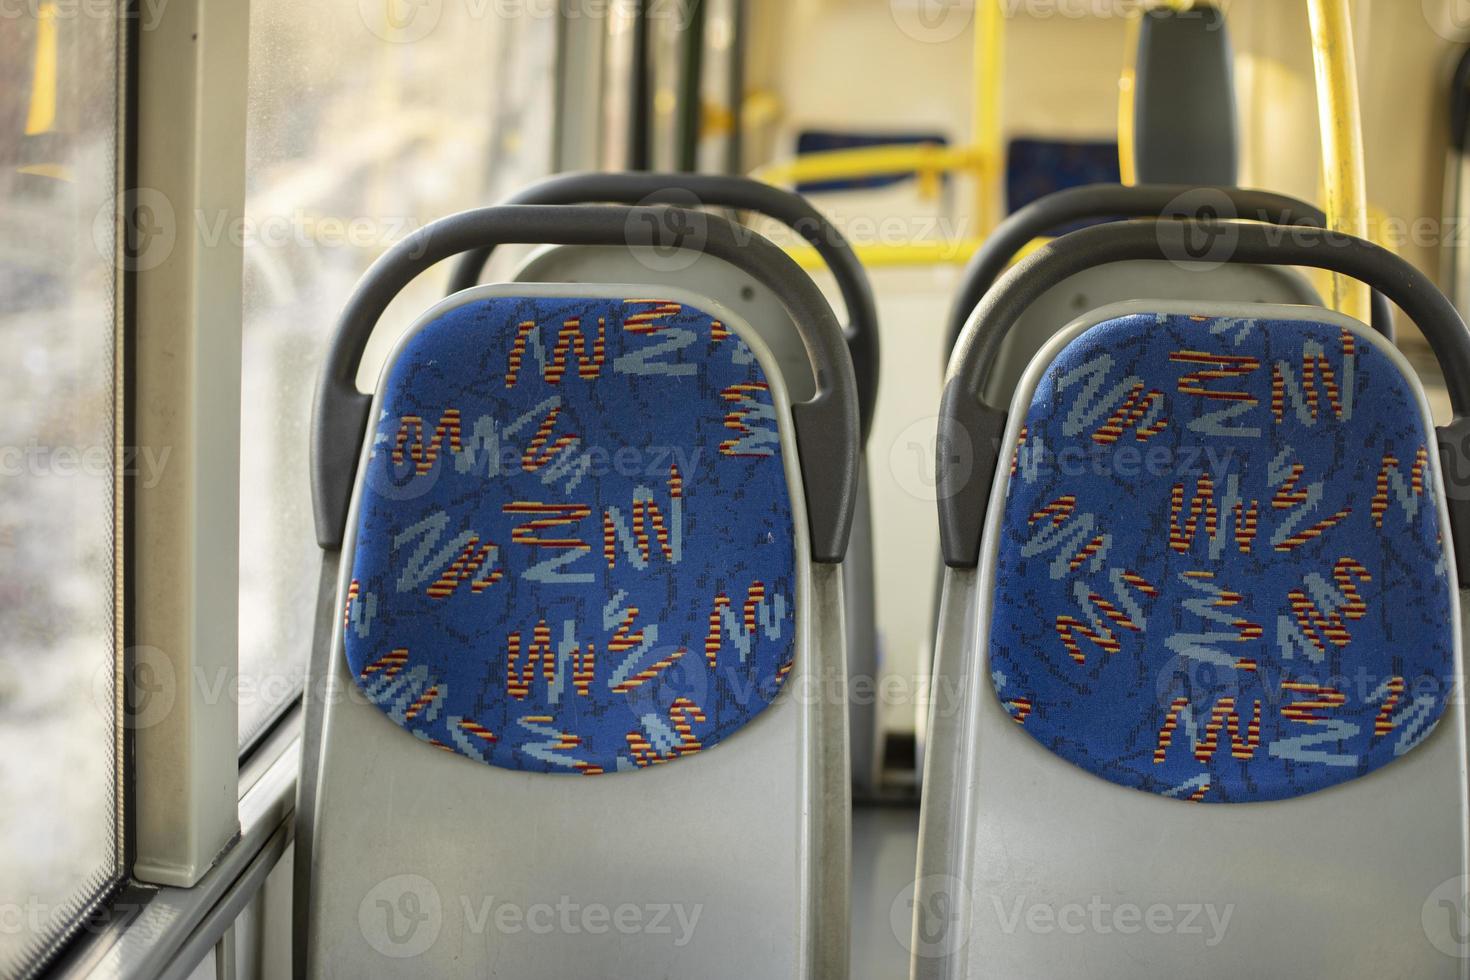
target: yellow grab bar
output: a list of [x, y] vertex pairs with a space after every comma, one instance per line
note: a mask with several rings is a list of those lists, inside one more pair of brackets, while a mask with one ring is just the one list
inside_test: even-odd
[[974, 148], [952, 148], [930, 143], [889, 145], [809, 153], [791, 160], [767, 165], [753, 172], [755, 177], [768, 183], [784, 185], [850, 179], [859, 179], [913, 173], [923, 176], [979, 168], [980, 152]]
[[[1318, 98], [1318, 110], [1323, 162], [1324, 208], [1329, 228], [1360, 237], [1367, 237], [1367, 213], [1362, 130], [1356, 64], [1348, 0], [1309, 0], [1311, 39]], [[1344, 276], [1332, 275], [1331, 307], [1366, 322], [1369, 316], [1369, 287]]]
[[1119, 161], [1120, 183], [1131, 186], [1137, 184], [1135, 134], [1136, 74], [1137, 53], [1141, 34], [1141, 15], [1128, 17], [1126, 26], [1124, 66], [1119, 78], [1119, 90], [1117, 128], [1117, 138]]
[[[929, 267], [946, 265], [959, 266], [966, 264], [983, 244], [983, 239], [972, 238], [959, 240], [926, 240], [893, 244], [854, 244], [854, 251], [862, 265], [867, 268]], [[826, 269], [825, 262], [811, 246], [799, 245], [787, 249], [788, 254], [806, 271], [817, 271]], [[1052, 238], [1038, 238], [1029, 243], [1012, 258], [1011, 264], [1018, 262], [1049, 242]]]
[[977, 15], [974, 22], [973, 71], [973, 109], [972, 138], [977, 181], [973, 190], [978, 234], [988, 234], [998, 223], [1004, 153], [1002, 110], [1004, 15], [1002, 0], [977, 0]]
[[56, 126], [58, 70], [57, 45], [57, 4], [51, 0], [46, 0], [38, 6], [36, 22], [36, 54], [33, 68], [31, 95], [24, 132], [28, 135], [43, 134]]

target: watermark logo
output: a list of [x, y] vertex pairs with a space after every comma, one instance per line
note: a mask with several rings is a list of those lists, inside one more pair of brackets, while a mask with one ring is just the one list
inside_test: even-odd
[[[639, 209], [632, 212], [626, 222], [625, 238], [636, 260], [651, 271], [663, 273], [675, 273], [685, 271], [697, 262], [708, 241], [709, 217], [699, 209], [704, 203], [692, 192], [678, 191], [669, 194], [646, 198], [639, 202]], [[648, 206], [655, 199], [660, 206]]]
[[359, 13], [362, 21], [369, 31], [385, 42], [396, 44], [406, 44], [421, 40], [431, 33], [439, 24], [443, 11], [443, 0], [358, 0]]
[[[161, 649], [151, 646], [135, 646], [127, 650], [122, 724], [130, 730], [142, 730], [150, 728], [167, 718], [172, 711], [178, 696], [178, 683], [173, 663]], [[114, 663], [109, 658], [94, 670], [91, 681], [91, 693], [95, 708], [105, 718], [113, 718], [115, 711], [115, 692], [117, 672]]]
[[[170, 715], [178, 696], [177, 676], [172, 661], [161, 649], [151, 646], [135, 646], [127, 650], [122, 724], [130, 730], [145, 730], [161, 722]], [[111, 717], [114, 711], [115, 667], [110, 661], [99, 665], [93, 675], [92, 693], [95, 705], [103, 717]]]
[[442, 902], [438, 890], [427, 878], [416, 874], [401, 874], [384, 880], [369, 891], [360, 904], [358, 912], [358, 922], [361, 933], [371, 947], [384, 956], [397, 959], [412, 958], [423, 954], [436, 942], [443, 924]]
[[1157, 224], [1158, 240], [1167, 260], [1191, 271], [1207, 271], [1218, 268], [1230, 260], [1238, 246], [1239, 234], [1236, 226], [1231, 222], [1237, 215], [1230, 196], [1214, 188], [1195, 188], [1178, 195], [1167, 204], [1161, 217], [1171, 219], [1183, 219], [1183, 224], [1162, 220]]
[[[99, 255], [110, 262], [116, 262], [119, 270], [131, 272], [149, 271], [162, 264], [172, 253], [177, 237], [176, 217], [172, 204], [166, 195], [153, 188], [138, 188], [130, 192], [124, 190], [102, 204], [93, 219], [92, 231], [93, 243]], [[121, 250], [118, 249], [117, 229], [120, 220], [122, 235]]]
[[969, 480], [974, 468], [974, 448], [965, 429], [952, 421], [946, 421], [937, 416], [927, 416], [906, 426], [892, 442], [889, 452], [889, 468], [895, 480], [903, 490], [916, 499], [926, 501], [936, 501], [953, 496]]
[[1456, 422], [1438, 429], [1441, 450], [1442, 478], [1446, 496], [1451, 500], [1458, 501], [1470, 499], [1470, 427], [1463, 427]]
[[1421, 923], [1426, 936], [1434, 947], [1446, 955], [1459, 959], [1470, 958], [1470, 876], [1461, 875], [1444, 881], [1431, 892], [1424, 902], [1421, 911]]
[[1196, 643], [1186, 652], [1176, 654], [1160, 668], [1156, 676], [1156, 703], [1163, 708], [1173, 707], [1182, 697], [1191, 705], [1213, 705], [1228, 697], [1240, 703], [1245, 697], [1241, 679], [1242, 672], [1231, 657], [1203, 644]]
[[1470, 0], [1422, 0], [1422, 13], [1432, 31], [1444, 39], [1458, 43], [1464, 41], [1470, 34]]
[[110, 21], [123, 20], [136, 20], [143, 31], [154, 31], [160, 24], [169, 0], [141, 0], [137, 3], [120, 5], [114, 0], [0, 0], [0, 20], [28, 19], [61, 22], [85, 19]]
[[[365, 466], [364, 483], [367, 492], [387, 501], [405, 501], [417, 499], [432, 491], [448, 467], [446, 461], [439, 461], [423, 470], [411, 458], [406, 463], [395, 461], [394, 451], [386, 440], [380, 438]], [[514, 472], [514, 469], [503, 469], [497, 472]]]
[[974, 17], [976, 0], [890, 0], [890, 13], [895, 24], [907, 36], [919, 42], [937, 44], [954, 40], [967, 31]]
[[965, 886], [959, 879], [948, 875], [927, 875], [910, 884], [899, 894], [890, 907], [890, 923], [894, 936], [905, 950], [920, 958], [931, 959], [953, 955], [965, 946], [969, 936]]
[[1008, 902], [999, 895], [991, 895], [992, 910], [1002, 932], [1008, 935], [1024, 932], [1034, 935], [1136, 935], [1144, 932], [1157, 936], [1173, 935], [1199, 937], [1206, 948], [1215, 948], [1225, 939], [1235, 907], [1232, 903], [1221, 906], [1210, 903], [1154, 903], [1144, 906], [1131, 902], [1111, 902], [1095, 894], [1086, 902], [1029, 902], [1022, 893]]

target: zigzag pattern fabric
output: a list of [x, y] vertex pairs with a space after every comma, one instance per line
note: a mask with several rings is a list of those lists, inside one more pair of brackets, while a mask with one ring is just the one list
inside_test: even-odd
[[1364, 775], [1408, 753], [1432, 730], [1443, 710], [1454, 670], [1453, 595], [1432, 427], [1402, 370], [1368, 338], [1324, 322], [1131, 314], [1096, 325], [1068, 344], [1047, 369], [1030, 402], [1014, 452], [998, 547], [990, 652], [993, 688], [1013, 720], [1052, 752], [1107, 780], [1166, 796], [1206, 803], [1290, 798]]
[[491, 765], [536, 772], [595, 774], [638, 769], [682, 758], [726, 739], [770, 704], [793, 665], [795, 564], [793, 516], [772, 394], [754, 353], [727, 325], [694, 307], [657, 299], [499, 298], [472, 300], [437, 317], [410, 338], [388, 370], [365, 472], [360, 475], [350, 583], [343, 601], [345, 656], [359, 688], [394, 722], [428, 743]]

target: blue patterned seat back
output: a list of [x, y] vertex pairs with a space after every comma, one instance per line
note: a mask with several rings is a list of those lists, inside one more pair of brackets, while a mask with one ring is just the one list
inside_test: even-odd
[[1209, 803], [1289, 798], [1364, 775], [1413, 749], [1437, 723], [1450, 688], [1455, 649], [1452, 580], [1432, 427], [1416, 387], [1375, 339], [1335, 322], [1148, 314], [1110, 318], [1075, 337], [1045, 369], [1024, 413], [1000, 523], [989, 651], [993, 689], [1016, 723], [1051, 751], [1107, 780], [1171, 797]]
[[772, 701], [794, 661], [796, 576], [793, 513], [773, 396], [760, 363], [732, 326], [690, 305], [658, 299], [494, 295], [474, 298], [441, 313], [405, 340], [386, 370], [358, 488], [344, 624], [346, 662], [363, 693], [397, 724], [429, 743], [491, 765], [539, 772], [595, 774], [649, 767], [706, 749], [740, 729]]

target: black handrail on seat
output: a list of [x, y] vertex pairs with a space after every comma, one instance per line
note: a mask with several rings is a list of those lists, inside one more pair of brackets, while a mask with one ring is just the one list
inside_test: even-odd
[[[1084, 270], [1114, 262], [1138, 260], [1189, 262], [1227, 261], [1241, 263], [1316, 267], [1356, 279], [1383, 293], [1406, 313], [1426, 337], [1443, 371], [1454, 416], [1437, 434], [1461, 586], [1470, 588], [1470, 467], [1470, 359], [1470, 334], [1456, 309], [1423, 273], [1402, 258], [1363, 239], [1315, 228], [1301, 228], [1284, 237], [1265, 224], [1181, 221], [1127, 222], [1090, 227], [1055, 239], [1009, 271], [984, 296], [965, 327], [951, 358], [941, 405], [938, 456], [940, 527], [945, 563], [954, 568], [976, 568], [989, 497], [1006, 426], [1006, 409], [988, 404], [983, 395], [988, 374], [1006, 335], [1033, 302], [1058, 283]], [[1191, 236], [1230, 243], [1224, 255], [1202, 255], [1191, 250]], [[973, 463], [965, 473], [950, 473], [949, 463], [963, 447], [956, 440], [967, 441]]]
[[845, 553], [855, 503], [860, 453], [857, 387], [843, 332], [827, 301], [809, 277], [779, 247], [717, 215], [666, 207], [632, 208], [601, 206], [499, 206], [466, 211], [432, 222], [400, 240], [368, 269], [345, 305], [324, 360], [313, 411], [311, 472], [317, 535], [323, 550], [340, 550], [372, 397], [357, 391], [356, 376], [369, 337], [390, 301], [419, 274], [438, 262], [467, 251], [507, 244], [613, 245], [676, 250], [696, 241], [700, 250], [738, 266], [774, 292], [798, 328], [814, 374], [817, 389], [810, 401], [792, 404], [814, 562], [838, 563]]
[[[689, 208], [711, 206], [755, 212], [778, 221], [793, 230], [818, 252], [834, 276], [846, 307], [848, 323], [845, 331], [859, 390], [861, 430], [864, 443], [870, 431], [879, 380], [879, 331], [876, 305], [869, 280], [852, 247], [839, 230], [801, 195], [747, 178], [718, 175], [677, 173], [589, 173], [557, 175], [523, 189], [506, 200], [505, 204], [565, 205], [602, 203], [645, 206], [658, 204]], [[493, 245], [466, 252], [455, 265], [449, 288], [451, 294], [476, 285], [493, 251]]]
[[[1021, 250], [1034, 240], [1077, 221], [1102, 218], [1211, 220], [1240, 219], [1281, 226], [1326, 227], [1325, 215], [1319, 208], [1294, 198], [1270, 192], [1221, 186], [1096, 184], [1062, 190], [1039, 199], [1017, 210], [997, 226], [964, 269], [959, 292], [948, 322], [946, 351], [951, 351], [972, 311]], [[1393, 336], [1392, 312], [1387, 300], [1375, 290], [1371, 317], [1373, 329], [1391, 340]]]

